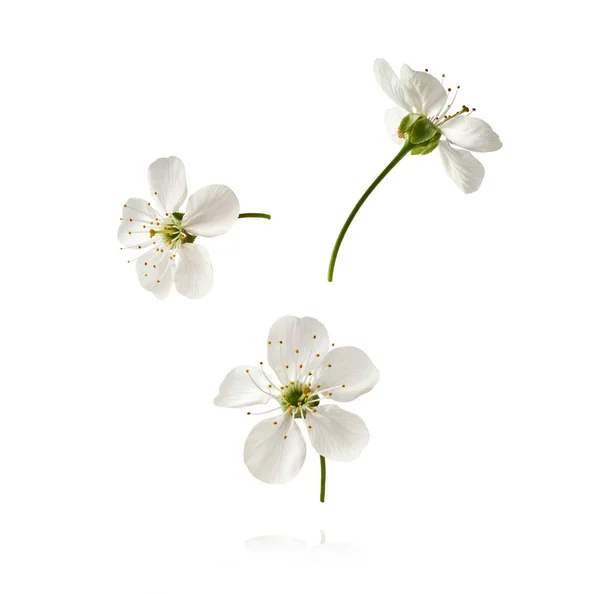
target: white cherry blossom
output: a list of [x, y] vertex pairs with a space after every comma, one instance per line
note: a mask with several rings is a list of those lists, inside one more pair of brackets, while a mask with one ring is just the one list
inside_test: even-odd
[[258, 366], [240, 366], [233, 369], [222, 382], [214, 404], [222, 407], [237, 408], [273, 403], [276, 407], [261, 414], [278, 411], [276, 415], [260, 422], [251, 430], [244, 447], [244, 460], [251, 473], [265, 483], [286, 483], [297, 475], [302, 467], [306, 456], [306, 444], [299, 425], [304, 425], [310, 442], [319, 455], [330, 460], [343, 461], [355, 460], [368, 442], [369, 434], [366, 426], [360, 417], [329, 402], [349, 402], [370, 391], [379, 380], [379, 372], [366, 354], [360, 349], [348, 346], [332, 348], [327, 331], [318, 320], [308, 317], [285, 316], [276, 321], [269, 332], [267, 348], [268, 354], [268, 367], [261, 362]]
[[139, 280], [142, 286], [161, 300], [168, 295], [173, 284], [182, 295], [194, 299], [202, 298], [211, 290], [213, 282], [212, 264], [206, 249], [195, 241], [197, 236], [214, 237], [227, 232], [238, 218], [240, 208], [238, 199], [231, 189], [223, 185], [210, 185], [202, 188], [189, 197], [184, 212], [179, 212], [188, 194], [184, 165], [179, 158], [172, 156], [168, 158], [160, 158], [151, 164], [148, 171], [148, 180], [151, 197], [150, 201], [132, 197], [124, 205], [118, 237], [124, 249], [133, 252], [129, 262], [135, 262]]
[[382, 89], [396, 105], [387, 111], [385, 117], [385, 124], [391, 139], [402, 145], [405, 141], [404, 134], [399, 132], [400, 121], [408, 114], [418, 114], [427, 118], [435, 125], [444, 138], [439, 141], [439, 153], [446, 172], [463, 192], [472, 193], [478, 189], [484, 177], [484, 167], [470, 152], [490, 152], [500, 149], [502, 144], [498, 136], [486, 122], [473, 116], [475, 109], [471, 109], [464, 105], [458, 109], [454, 108], [460, 85], [453, 90], [446, 87], [437, 79], [426, 71], [414, 71], [404, 63], [398, 76], [385, 60], [377, 59], [374, 65], [375, 76]]

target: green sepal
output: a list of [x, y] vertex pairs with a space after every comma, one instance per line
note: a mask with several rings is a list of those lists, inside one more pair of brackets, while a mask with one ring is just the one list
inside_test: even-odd
[[409, 132], [410, 142], [413, 144], [419, 145], [428, 143], [438, 132], [437, 127], [428, 119], [422, 116], [411, 127]]
[[171, 213], [172, 216], [179, 221], [180, 221], [183, 219], [184, 213], [176, 212]]
[[399, 133], [404, 133], [408, 131], [418, 119], [422, 117], [420, 114], [410, 113], [403, 117], [400, 123], [398, 130]]
[[418, 146], [414, 148], [411, 152], [412, 155], [425, 155], [430, 153], [437, 148], [441, 138], [441, 133], [437, 130], [436, 133], [427, 143]]

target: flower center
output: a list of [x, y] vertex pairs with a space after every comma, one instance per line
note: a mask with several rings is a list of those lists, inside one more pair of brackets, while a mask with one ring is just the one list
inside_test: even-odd
[[173, 250], [186, 243], [193, 243], [196, 237], [186, 232], [181, 223], [183, 217], [183, 213], [175, 212], [170, 215], [161, 221], [161, 227], [157, 229], [150, 229], [149, 232], [151, 239], [156, 235], [160, 236], [163, 242], [169, 246], [169, 248]]
[[284, 411], [287, 411], [296, 418], [300, 418], [305, 417], [305, 413], [306, 409], [318, 406], [320, 399], [318, 395], [312, 391], [311, 387], [299, 382], [291, 382], [281, 391], [281, 406]]

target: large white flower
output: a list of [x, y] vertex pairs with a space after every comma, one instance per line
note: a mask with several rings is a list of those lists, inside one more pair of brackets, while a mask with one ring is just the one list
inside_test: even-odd
[[268, 335], [268, 369], [262, 362], [257, 366], [242, 366], [234, 368], [222, 382], [214, 404], [224, 407], [235, 408], [266, 404], [271, 400], [275, 402], [278, 415], [258, 423], [251, 431], [245, 444], [244, 457], [247, 467], [256, 478], [268, 483], [286, 483], [298, 474], [305, 460], [306, 444], [297, 422], [302, 422], [306, 427], [311, 444], [322, 457], [339, 461], [350, 461], [356, 458], [367, 444], [369, 435], [362, 418], [326, 401], [348, 402], [370, 391], [379, 380], [379, 372], [365, 353], [356, 347], [330, 348], [329, 336], [324, 326], [316, 318], [285, 316], [275, 322]]
[[182, 295], [195, 299], [203, 297], [211, 290], [213, 282], [212, 266], [207, 250], [195, 242], [196, 236], [213, 237], [226, 233], [238, 218], [240, 208], [238, 199], [231, 189], [223, 185], [210, 185], [202, 188], [190, 196], [184, 213], [179, 211], [187, 196], [187, 187], [184, 165], [178, 157], [159, 158], [149, 166], [148, 174], [151, 202], [136, 197], [129, 199], [124, 205], [118, 237], [124, 248], [138, 253], [128, 261], [135, 261], [138, 275], [141, 285], [161, 300], [167, 296], [173, 283]]
[[[444, 87], [440, 81], [427, 72], [415, 71], [404, 63], [398, 76], [384, 59], [378, 59], [373, 66], [377, 80], [383, 90], [397, 106], [386, 111], [385, 122], [391, 139], [403, 145], [405, 135], [399, 131], [399, 124], [407, 114], [416, 114], [427, 117], [446, 140], [439, 140], [439, 153], [446, 171], [451, 179], [466, 193], [474, 192], [479, 188], [484, 176], [484, 166], [468, 151], [483, 152], [495, 151], [501, 148], [502, 144], [498, 136], [486, 122], [471, 116], [475, 110], [464, 105], [456, 111], [452, 111], [460, 86], [456, 88], [450, 100], [452, 90]], [[464, 151], [454, 147], [461, 147]]]

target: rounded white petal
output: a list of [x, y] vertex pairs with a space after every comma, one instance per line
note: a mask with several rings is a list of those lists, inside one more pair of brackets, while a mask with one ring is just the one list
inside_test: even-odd
[[265, 420], [257, 424], [252, 430], [247, 438], [244, 450], [244, 460], [251, 473], [260, 480], [272, 484], [284, 484], [297, 476], [304, 462], [306, 454], [306, 445], [299, 428], [290, 414], [284, 413], [283, 415]]
[[237, 408], [250, 406], [260, 404], [266, 404], [270, 398], [269, 392], [275, 393], [275, 390], [269, 387], [270, 383], [262, 372], [260, 367], [252, 366], [238, 366], [231, 371], [225, 378], [220, 386], [218, 394], [214, 401], [214, 405], [230, 408]]
[[118, 230], [118, 240], [125, 246], [131, 247], [142, 244], [150, 245], [150, 237], [149, 232], [151, 228], [159, 226], [159, 215], [151, 206], [148, 202], [138, 198], [131, 198], [123, 205], [122, 216], [122, 221]]
[[333, 349], [323, 358], [312, 379], [312, 387], [328, 398], [343, 402], [348, 402], [368, 392], [375, 386], [379, 379], [379, 372], [370, 359], [363, 351], [355, 347], [348, 346]]
[[306, 423], [309, 437], [313, 446], [318, 453], [328, 459], [336, 461], [351, 461], [357, 458], [369, 441], [369, 432], [363, 420], [357, 415], [344, 410], [335, 405], [323, 405], [307, 412]]
[[158, 243], [158, 247], [154, 247], [147, 252], [137, 260], [136, 265], [139, 280], [142, 286], [147, 290], [153, 292], [156, 297], [160, 299], [164, 299], [170, 291], [173, 281], [173, 276], [174, 264], [171, 259], [172, 253], [162, 245]]
[[174, 277], [176, 288], [183, 295], [192, 299], [197, 299], [201, 298], [210, 292], [213, 284], [213, 273], [211, 261], [206, 248], [198, 244], [192, 244], [188, 243], [181, 246], [178, 251], [177, 265]]
[[468, 150], [480, 152], [489, 152], [498, 150], [503, 146], [498, 136], [488, 124], [482, 120], [469, 116], [460, 116], [450, 120], [440, 126], [440, 130], [447, 139], [454, 144]]
[[412, 70], [408, 65], [404, 64], [401, 69], [399, 77], [403, 96], [407, 106], [407, 110], [423, 115], [430, 116], [434, 115], [443, 107], [447, 100], [448, 94], [446, 90], [438, 80], [430, 74], [425, 72]]
[[209, 185], [199, 190], [190, 196], [182, 224], [185, 230], [193, 234], [208, 237], [218, 236], [228, 231], [238, 218], [240, 207], [238, 199], [232, 190], [224, 185]]
[[443, 164], [448, 175], [464, 193], [470, 193], [475, 192], [480, 186], [484, 176], [485, 171], [483, 165], [468, 151], [453, 148], [447, 141], [440, 141], [438, 148]]
[[330, 347], [328, 332], [321, 322], [313, 318], [307, 317], [284, 316], [278, 319], [270, 329], [268, 337], [268, 359], [270, 367], [275, 371], [280, 381], [284, 385], [291, 381], [304, 377], [310, 372], [314, 371]]
[[374, 71], [376, 79], [382, 89], [395, 103], [406, 111], [412, 111], [410, 105], [406, 102], [402, 85], [400, 80], [386, 60], [380, 58], [374, 61]]
[[406, 111], [399, 107], [392, 107], [385, 112], [385, 122], [386, 130], [391, 140], [396, 143], [402, 145], [404, 144], [404, 139], [398, 137], [398, 129], [401, 121], [406, 114]]
[[152, 197], [161, 210], [161, 217], [177, 211], [184, 201], [187, 194], [187, 190], [185, 170], [183, 163], [178, 157], [172, 156], [168, 158], [160, 158], [152, 163], [149, 167], [148, 172], [148, 181]]

